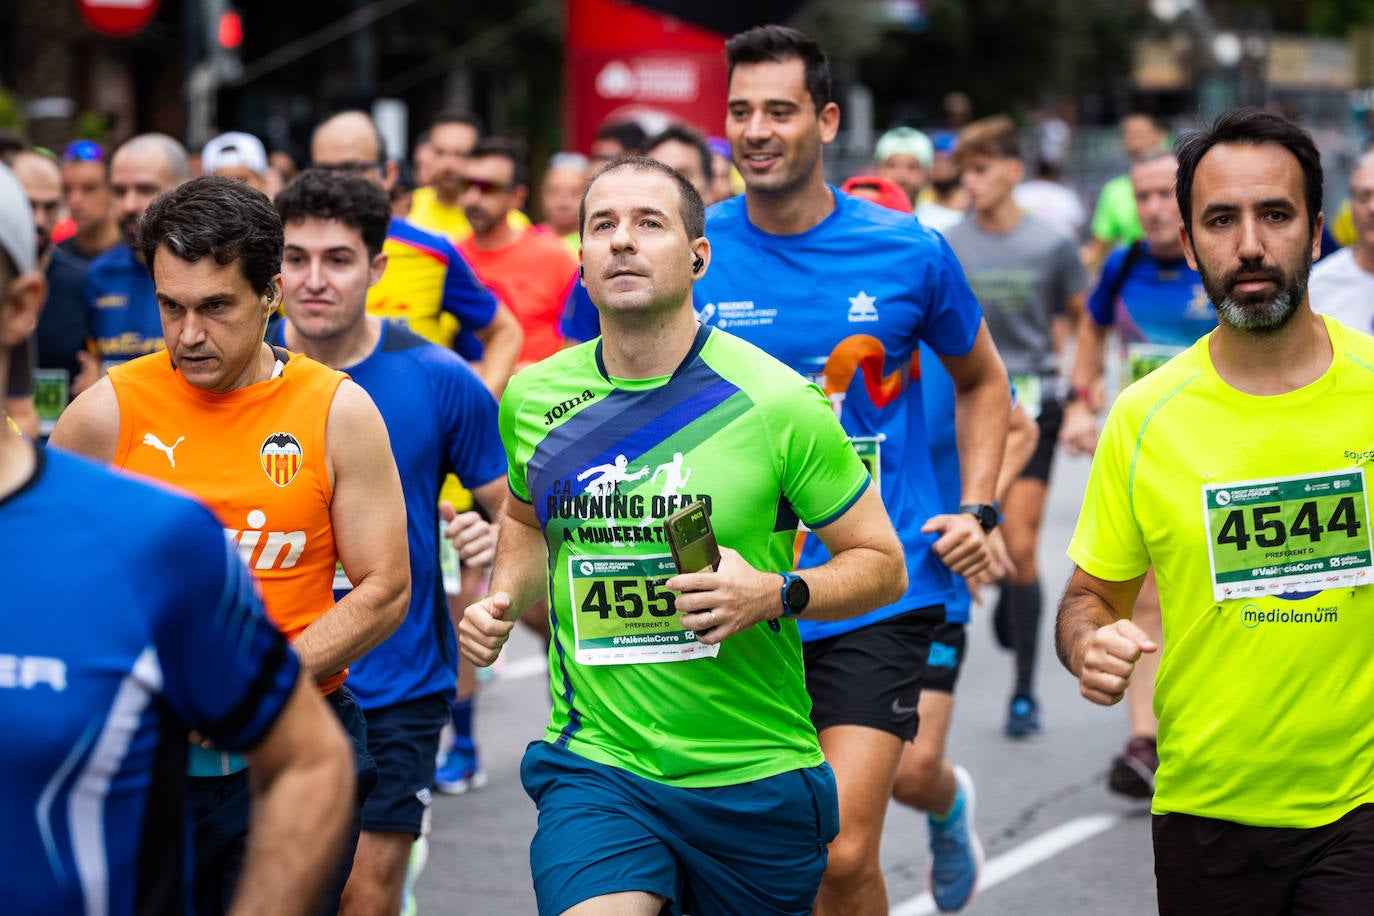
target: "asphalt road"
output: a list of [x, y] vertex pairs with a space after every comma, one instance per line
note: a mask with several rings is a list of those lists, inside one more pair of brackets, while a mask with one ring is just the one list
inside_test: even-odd
[[[1053, 657], [1051, 618], [1071, 566], [1064, 555], [1081, 500], [1089, 462], [1059, 456], [1041, 538], [1041, 565], [1046, 601], [1038, 685], [1045, 730], [1037, 739], [1015, 743], [1001, 734], [1012, 677], [1010, 656], [994, 646], [987, 616], [975, 608], [969, 635], [970, 654], [958, 690], [949, 747], [951, 758], [965, 766], [976, 780], [977, 826], [988, 856], [979, 893], [965, 913], [1135, 916], [1155, 912], [1148, 806], [1119, 799], [1106, 792], [1107, 764], [1126, 738], [1125, 709], [1100, 709], [1079, 697], [1076, 684]], [[480, 747], [490, 783], [482, 790], [460, 797], [439, 797], [434, 804], [429, 863], [418, 884], [419, 912], [424, 916], [534, 914], [527, 854], [535, 823], [535, 809], [520, 786], [518, 768], [525, 745], [541, 734], [548, 707], [540, 645], [524, 630], [508, 647], [503, 671], [483, 688], [477, 720]], [[926, 893], [928, 860], [925, 817], [893, 803], [887, 820], [881, 856], [893, 913], [905, 916], [935, 912]]]

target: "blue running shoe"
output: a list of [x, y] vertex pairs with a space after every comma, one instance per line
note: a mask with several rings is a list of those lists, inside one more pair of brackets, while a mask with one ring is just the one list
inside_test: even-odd
[[481, 766], [476, 747], [470, 740], [456, 739], [444, 756], [443, 760], [436, 770], [435, 779], [435, 787], [440, 793], [448, 795], [460, 795], [487, 785], [487, 777]]
[[974, 828], [975, 791], [971, 776], [963, 767], [956, 765], [954, 771], [957, 787], [954, 810], [946, 820], [939, 821], [928, 815], [931, 862], [929, 877], [932, 897], [940, 912], [956, 912], [965, 907], [975, 894], [984, 860], [984, 853]]
[[1041, 725], [1037, 702], [1031, 696], [1024, 694], [1016, 694], [1011, 701], [1004, 731], [1007, 736], [1016, 739], [1026, 738], [1040, 733]]

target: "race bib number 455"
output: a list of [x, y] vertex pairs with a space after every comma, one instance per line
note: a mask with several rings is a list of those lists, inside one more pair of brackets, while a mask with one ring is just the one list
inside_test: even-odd
[[576, 662], [586, 665], [598, 665], [671, 662], [718, 654], [719, 646], [699, 643], [694, 633], [682, 626], [675, 605], [675, 596], [663, 584], [677, 572], [671, 556], [661, 555], [646, 557], [580, 557], [569, 558], [569, 580]]
[[1373, 555], [1363, 468], [1349, 470], [1202, 487], [1203, 507], [1216, 601], [1248, 595], [1313, 590], [1369, 584]]

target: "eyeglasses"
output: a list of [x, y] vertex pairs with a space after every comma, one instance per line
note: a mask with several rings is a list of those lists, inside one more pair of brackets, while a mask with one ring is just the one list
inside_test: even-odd
[[498, 182], [482, 179], [461, 179], [459, 183], [460, 193], [465, 193], [471, 189], [475, 189], [484, 195], [488, 194], [503, 193], [511, 189], [514, 184]]
[[310, 167], [325, 172], [347, 174], [362, 174], [375, 170], [384, 172], [385, 162], [381, 161], [345, 160], [340, 162], [330, 163], [312, 162]]
[[100, 146], [93, 141], [83, 139], [72, 142], [65, 148], [62, 158], [63, 162], [103, 162], [103, 152]]

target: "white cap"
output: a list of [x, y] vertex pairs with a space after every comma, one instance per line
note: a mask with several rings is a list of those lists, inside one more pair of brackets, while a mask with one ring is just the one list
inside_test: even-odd
[[27, 194], [18, 180], [7, 166], [0, 164], [0, 245], [20, 275], [36, 271], [37, 259], [37, 246], [32, 211]]
[[260, 176], [266, 173], [268, 166], [266, 151], [261, 141], [253, 135], [242, 132], [228, 132], [215, 137], [204, 146], [202, 153], [202, 172], [207, 175], [213, 174], [223, 168], [246, 167]]

